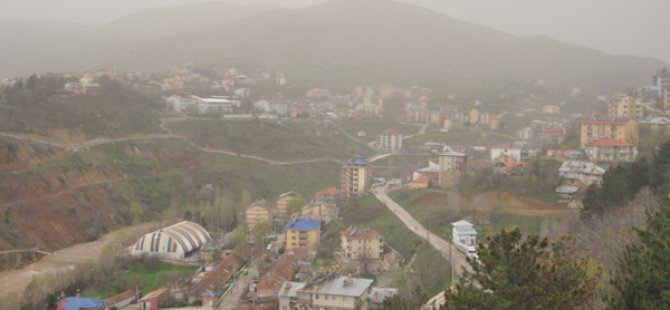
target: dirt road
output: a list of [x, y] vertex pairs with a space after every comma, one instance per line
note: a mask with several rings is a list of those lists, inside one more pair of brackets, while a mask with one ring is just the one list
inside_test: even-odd
[[65, 249], [57, 251], [50, 255], [47, 255], [40, 260], [34, 263], [19, 269], [0, 272], [0, 299], [4, 299], [7, 294], [19, 294], [23, 292], [31, 281], [37, 276], [47, 274], [55, 274], [72, 270], [79, 264], [95, 261], [99, 259], [105, 247], [111, 244], [116, 240], [124, 236], [138, 234], [149, 231], [154, 227], [156, 223], [146, 223], [127, 227], [108, 233], [96, 241], [74, 245]]

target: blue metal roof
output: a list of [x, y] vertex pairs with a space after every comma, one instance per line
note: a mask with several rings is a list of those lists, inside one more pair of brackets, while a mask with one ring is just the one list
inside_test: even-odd
[[209, 290], [205, 292], [201, 295], [204, 297], [216, 297], [217, 295], [216, 293]]
[[285, 230], [293, 230], [304, 231], [319, 230], [320, 228], [320, 222], [321, 221], [307, 217], [305, 218], [301, 218], [294, 221], [289, 221], [289, 223], [285, 226]]
[[67, 297], [61, 299], [58, 301], [59, 309], [66, 310], [79, 310], [83, 308], [90, 309], [97, 309], [101, 308], [105, 305], [105, 301], [97, 299], [82, 297]]
[[360, 155], [355, 155], [353, 158], [348, 161], [347, 160], [347, 164], [352, 165], [367, 165], [368, 163], [366, 158]]

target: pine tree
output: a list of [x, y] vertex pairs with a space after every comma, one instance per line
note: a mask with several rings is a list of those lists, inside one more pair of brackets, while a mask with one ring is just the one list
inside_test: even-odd
[[612, 273], [610, 282], [619, 294], [607, 300], [611, 309], [670, 309], [670, 205], [667, 200], [660, 210], [654, 213], [648, 213], [648, 226], [646, 230], [637, 230], [640, 241], [628, 246], [620, 259], [618, 268]]
[[571, 239], [563, 238], [553, 244], [546, 238], [535, 235], [523, 236], [518, 228], [512, 231], [503, 231], [491, 238], [487, 246], [480, 245], [480, 262], [469, 261], [472, 271], [464, 271], [461, 283], [457, 285], [455, 293], [443, 308], [448, 309], [570, 309], [589, 308], [593, 295], [594, 289], [600, 274], [598, 269], [592, 268], [586, 259], [575, 257], [574, 243]]

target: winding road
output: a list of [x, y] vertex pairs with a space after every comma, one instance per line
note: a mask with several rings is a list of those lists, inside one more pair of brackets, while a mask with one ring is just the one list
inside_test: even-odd
[[469, 270], [469, 265], [465, 257], [454, 245], [429, 231], [415, 219], [403, 208], [389, 197], [386, 192], [388, 185], [385, 185], [374, 190], [373, 192], [376, 198], [381, 202], [401, 220], [409, 230], [415, 233], [416, 235], [425, 240], [435, 249], [442, 254], [442, 256], [448, 260], [451, 258], [455, 271], [460, 274], [463, 268]]

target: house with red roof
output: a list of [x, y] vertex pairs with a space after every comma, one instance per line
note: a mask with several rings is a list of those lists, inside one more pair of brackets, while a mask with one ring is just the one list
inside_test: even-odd
[[585, 150], [586, 154], [591, 160], [600, 161], [633, 161], [637, 158], [638, 150], [636, 145], [626, 141], [609, 138], [604, 138], [602, 139], [594, 140], [586, 145]]
[[564, 142], [566, 134], [566, 129], [562, 126], [558, 127], [544, 127], [540, 133], [540, 140], [542, 144], [546, 145], [550, 145], [561, 144]]
[[336, 187], [330, 187], [325, 189], [321, 190], [315, 194], [314, 202], [317, 203], [321, 203], [336, 204], [339, 199], [340, 194], [340, 190]]
[[583, 150], [590, 144], [597, 140], [604, 139], [613, 139], [621, 141], [625, 141], [632, 144], [637, 145], [639, 140], [639, 135], [638, 122], [632, 119], [590, 119], [581, 121], [580, 146]]

